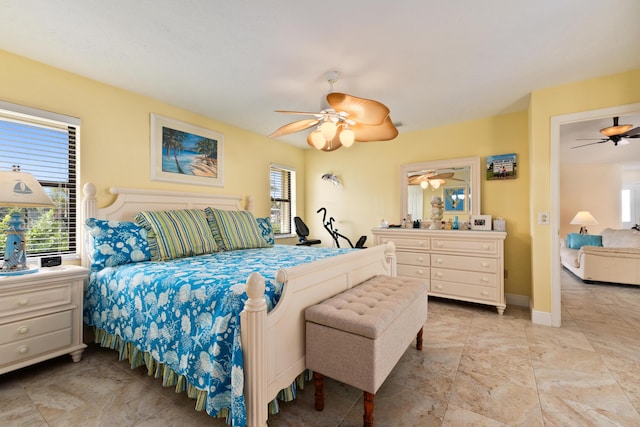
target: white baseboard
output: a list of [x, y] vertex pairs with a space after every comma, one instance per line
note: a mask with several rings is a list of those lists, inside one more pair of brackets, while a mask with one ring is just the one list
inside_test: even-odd
[[552, 319], [552, 314], [549, 312], [545, 312], [534, 310], [531, 303], [530, 297], [524, 295], [510, 294], [505, 294], [506, 301], [507, 305], [511, 305], [525, 307], [529, 307], [531, 314], [531, 319], [532, 323], [545, 326], [553, 326]]
[[535, 310], [531, 310], [531, 317], [532, 323], [545, 326], [553, 326], [552, 319], [552, 313], [550, 312], [544, 312]]

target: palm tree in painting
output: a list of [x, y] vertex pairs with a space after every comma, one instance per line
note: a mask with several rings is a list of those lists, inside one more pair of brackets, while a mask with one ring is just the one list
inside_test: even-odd
[[217, 158], [217, 141], [207, 138], [202, 138], [197, 142], [196, 147], [196, 151], [200, 154], [204, 156], [204, 159], [207, 165], [212, 165]]
[[172, 149], [178, 171], [179, 173], [183, 174], [185, 173], [181, 167], [179, 163], [178, 156], [180, 152], [183, 148], [183, 142], [186, 138], [187, 135], [183, 132], [178, 131], [174, 129], [164, 127], [162, 128], [163, 132], [162, 143], [163, 149], [167, 149], [166, 150], [167, 157], [170, 157]]

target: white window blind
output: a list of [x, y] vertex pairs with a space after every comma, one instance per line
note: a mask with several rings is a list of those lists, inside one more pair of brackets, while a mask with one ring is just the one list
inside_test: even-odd
[[18, 209], [25, 224], [28, 256], [38, 256], [54, 254], [75, 254], [77, 249], [76, 230], [76, 201], [77, 197], [76, 148], [80, 123], [79, 119], [8, 103], [0, 101], [0, 170], [11, 170], [13, 165], [20, 166], [20, 170], [34, 175], [55, 204], [55, 208], [20, 208], [0, 206], [0, 257], [4, 254], [6, 242], [4, 231], [7, 226], [8, 214]]
[[295, 214], [295, 170], [282, 166], [272, 164], [270, 168], [270, 188], [271, 210], [270, 220], [275, 235], [285, 235], [292, 234], [292, 225]]

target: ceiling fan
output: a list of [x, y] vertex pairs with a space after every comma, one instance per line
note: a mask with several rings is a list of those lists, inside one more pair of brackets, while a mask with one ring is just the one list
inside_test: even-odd
[[423, 174], [412, 175], [408, 177], [408, 185], [420, 185], [424, 190], [430, 185], [435, 189], [437, 189], [448, 180], [463, 181], [462, 179], [454, 178], [454, 172], [437, 173], [436, 171], [429, 171]]
[[321, 112], [309, 112], [281, 110], [275, 112], [290, 114], [312, 116], [313, 118], [299, 120], [282, 126], [268, 136], [277, 137], [306, 130], [315, 126], [317, 128], [308, 134], [307, 142], [310, 146], [325, 151], [334, 151], [342, 146], [349, 147], [355, 142], [383, 141], [392, 140], [399, 134], [390, 117], [390, 109], [380, 102], [333, 91], [333, 86], [339, 76], [338, 71], [331, 71], [325, 74], [330, 86], [329, 93], [321, 99]]
[[640, 138], [640, 127], [633, 128], [633, 125], [627, 124], [619, 125], [619, 117], [613, 117], [613, 126], [605, 127], [599, 131], [607, 138], [603, 138], [595, 142], [580, 145], [570, 148], [578, 148], [590, 145], [604, 143], [611, 140], [615, 145], [613, 146], [629, 144], [629, 138]]

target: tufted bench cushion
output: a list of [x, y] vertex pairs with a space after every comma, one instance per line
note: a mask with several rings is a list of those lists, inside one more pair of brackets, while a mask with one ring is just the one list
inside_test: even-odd
[[422, 328], [427, 317], [427, 300], [428, 282], [418, 279], [376, 276], [353, 288], [306, 309], [306, 367], [314, 371], [316, 382], [316, 410], [324, 408], [323, 379], [326, 376], [364, 391], [364, 425], [373, 426], [373, 397], [415, 337], [417, 349], [422, 349]]
[[307, 321], [370, 338], [375, 339], [382, 335], [397, 316], [422, 294], [426, 291], [426, 283], [418, 280], [386, 276], [376, 276], [360, 285], [339, 294], [325, 301], [306, 310], [305, 317]]

